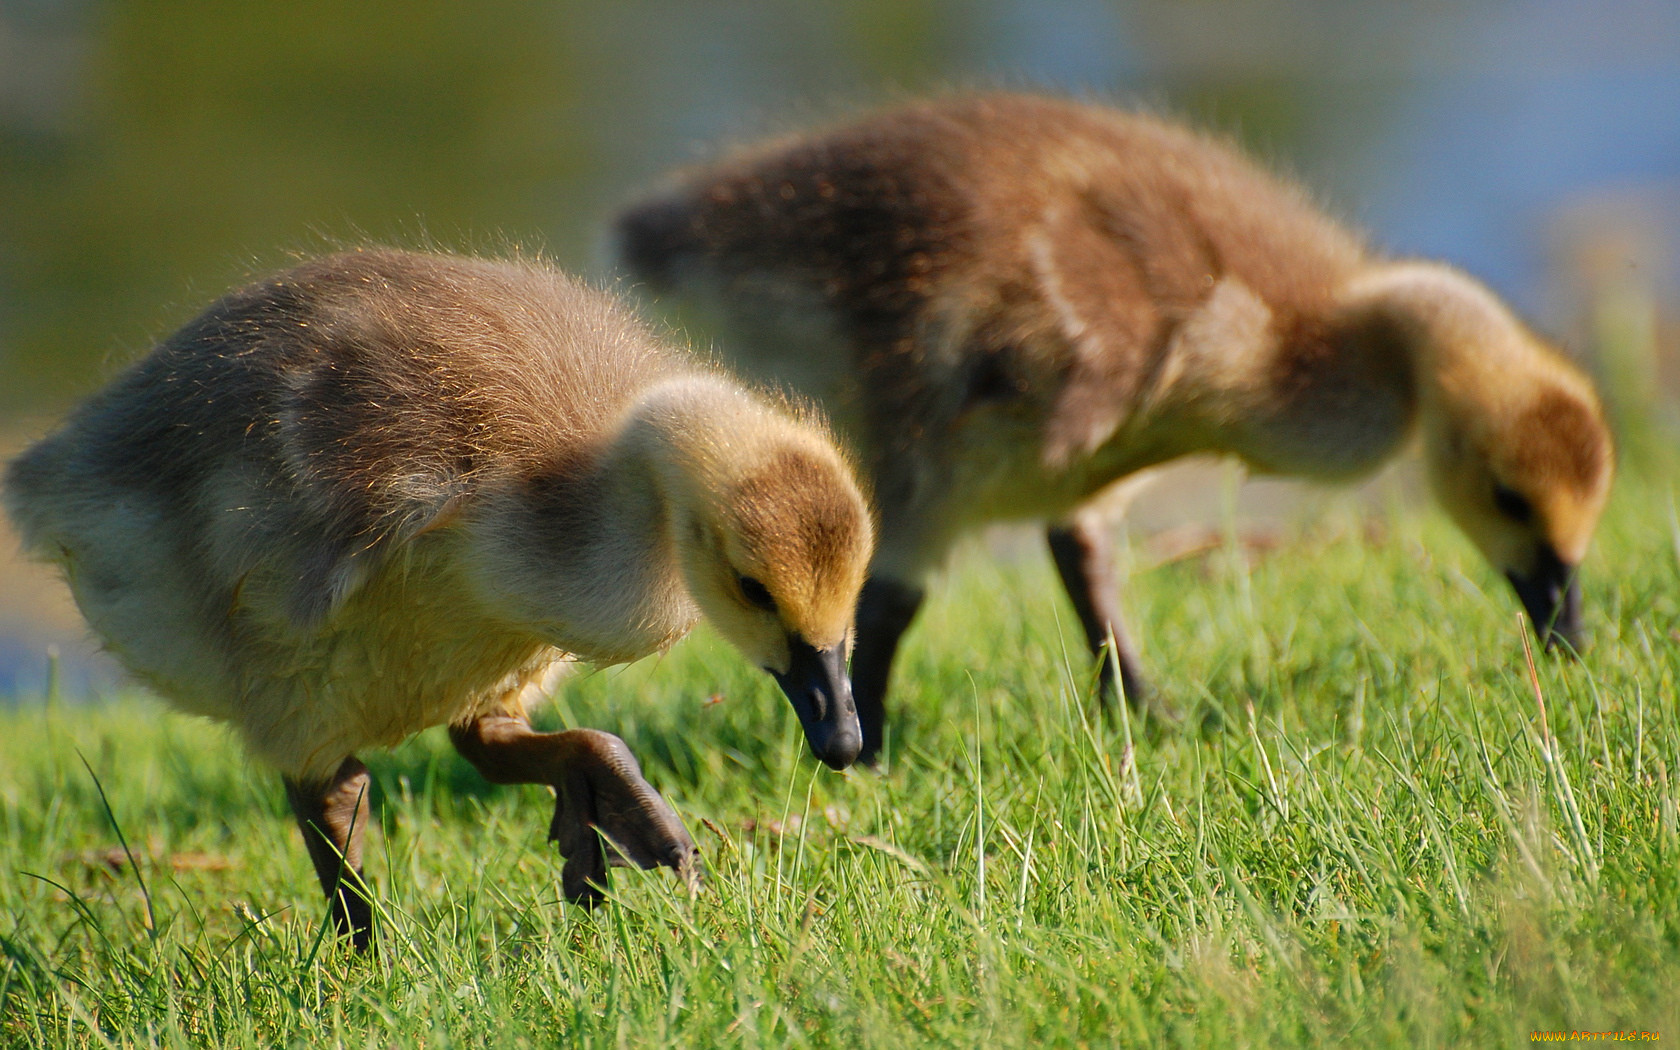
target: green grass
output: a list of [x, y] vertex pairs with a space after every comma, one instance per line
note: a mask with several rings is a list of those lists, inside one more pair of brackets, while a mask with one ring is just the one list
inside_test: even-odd
[[[549, 717], [620, 733], [693, 830], [709, 866], [706, 889], [691, 898], [667, 872], [615, 872], [615, 903], [589, 914], [560, 903], [544, 791], [487, 787], [435, 731], [369, 760], [377, 785], [369, 870], [380, 894], [382, 954], [357, 962], [323, 933], [324, 908], [275, 776], [249, 764], [225, 731], [131, 696], [95, 706], [31, 704], [0, 713], [0, 1041], [9, 1046], [611, 1046], [1528, 1045], [1531, 1030], [1635, 1030], [1680, 1039], [1680, 635], [1680, 527], [1675, 483], [1623, 481], [1584, 580], [1595, 647], [1583, 663], [1539, 659], [1548, 738], [1523, 660], [1515, 600], [1438, 517], [1400, 512], [1372, 542], [1345, 505], [1242, 573], [1234, 550], [1135, 572], [1126, 599], [1162, 688], [1223, 714], [1223, 728], [1174, 735], [1088, 717], [1086, 659], [1042, 558], [1006, 566], [968, 553], [937, 590], [902, 654], [890, 771], [834, 775], [805, 756], [795, 720], [771, 685], [703, 631], [663, 658], [569, 682]], [[120, 836], [140, 868], [105, 861]]]

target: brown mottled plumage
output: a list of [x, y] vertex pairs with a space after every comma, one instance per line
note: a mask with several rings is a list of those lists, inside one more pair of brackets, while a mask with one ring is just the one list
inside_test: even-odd
[[1544, 635], [1577, 640], [1574, 573], [1605, 499], [1613, 462], [1610, 442], [1592, 386], [1473, 279], [1442, 265], [1383, 260], [1304, 197], [1224, 144], [1155, 118], [1040, 97], [989, 95], [912, 104], [816, 134], [773, 142], [677, 177], [617, 220], [622, 258], [654, 291], [676, 293], [721, 329], [730, 350], [762, 372], [823, 399], [858, 448], [874, 480], [882, 536], [861, 607], [852, 678], [870, 755], [880, 746], [881, 702], [896, 641], [917, 610], [924, 576], [961, 532], [997, 518], [1049, 519], [1051, 548], [1094, 648], [1116, 638], [1120, 679], [1134, 702], [1147, 695], [1114, 606], [1105, 529], [1092, 505], [1105, 488], [1138, 470], [1195, 452], [1235, 454], [1260, 471], [1335, 479], [1368, 473], [1420, 431], [1436, 489], [1448, 511], [1515, 585]]
[[[226, 296], [139, 362], [9, 467], [5, 501], [31, 550], [59, 564], [90, 624], [128, 668], [180, 708], [233, 723], [254, 753], [280, 769], [340, 928], [367, 946], [371, 914], [362, 893], [339, 889], [342, 864], [358, 871], [368, 775], [353, 753], [446, 723], [457, 745], [491, 780], [551, 783], [560, 795], [551, 832], [566, 857], [565, 888], [574, 899], [598, 896], [609, 858], [692, 870], [694, 848], [677, 817], [648, 785], [618, 738], [591, 730], [535, 734], [524, 713], [570, 659], [609, 663], [635, 659], [674, 643], [704, 613], [735, 646], [782, 682], [818, 755], [839, 768], [855, 758], [860, 738], [842, 663], [872, 541], [871, 518], [849, 467], [819, 423], [769, 403], [663, 345], [611, 298], [540, 264], [364, 250], [311, 262]], [[621, 856], [602, 850], [598, 828]]]

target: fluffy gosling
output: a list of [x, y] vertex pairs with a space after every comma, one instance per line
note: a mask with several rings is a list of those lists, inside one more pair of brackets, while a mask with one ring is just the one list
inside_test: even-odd
[[1102, 677], [1136, 703], [1155, 706], [1118, 614], [1106, 523], [1093, 504], [1118, 479], [1191, 452], [1231, 454], [1259, 472], [1344, 480], [1370, 472], [1418, 433], [1439, 502], [1515, 589], [1543, 639], [1578, 646], [1581, 637], [1576, 576], [1612, 478], [1612, 444], [1590, 381], [1534, 335], [1483, 285], [1444, 264], [1386, 259], [1228, 145], [1151, 117], [1033, 96], [995, 95], [920, 102], [805, 137], [776, 141], [678, 176], [617, 219], [621, 258], [649, 287], [698, 307], [743, 361], [825, 401], [873, 475], [881, 538], [862, 600], [852, 672], [867, 758], [882, 746], [883, 704], [893, 652], [922, 600], [925, 578], [961, 533], [994, 519], [1045, 519], [1051, 551], [1094, 652], [1115, 641]]
[[750, 660], [777, 676], [820, 759], [839, 769], [855, 759], [861, 740], [844, 668], [852, 619], [872, 548], [872, 522], [848, 464], [819, 423], [757, 397], [661, 344], [617, 302], [545, 266], [386, 251], [350, 252], [308, 263], [226, 296], [131, 368], [9, 467], [5, 504], [33, 553], [58, 564], [89, 624], [130, 671], [179, 708], [233, 724], [253, 753], [279, 769], [339, 930], [364, 950], [371, 940], [371, 910], [360, 876], [369, 773], [354, 753], [445, 723], [456, 746], [490, 781], [550, 783], [558, 795], [550, 835], [566, 859], [562, 886], [573, 901], [599, 898], [609, 862], [668, 866], [693, 878], [696, 849], [676, 814], [647, 783], [621, 739], [595, 730], [534, 733], [525, 713], [569, 661], [626, 662], [672, 645], [703, 615]]

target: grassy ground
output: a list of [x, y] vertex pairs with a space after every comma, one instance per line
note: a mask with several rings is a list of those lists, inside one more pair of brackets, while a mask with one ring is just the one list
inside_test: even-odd
[[589, 914], [560, 904], [544, 792], [486, 787], [435, 732], [369, 759], [377, 789], [370, 872], [380, 891], [382, 954], [358, 963], [322, 934], [324, 909], [274, 776], [249, 765], [224, 731], [132, 697], [93, 707], [30, 704], [0, 714], [0, 1043], [10, 1046], [604, 1046], [1521, 1045], [1537, 1030], [1632, 1030], [1680, 1040], [1680, 530], [1675, 482], [1633, 478], [1619, 488], [1585, 581], [1595, 647], [1583, 664], [1539, 659], [1544, 719], [1524, 665], [1515, 600], [1438, 517], [1399, 514], [1375, 537], [1345, 509], [1248, 565], [1236, 546], [1135, 573], [1127, 599], [1163, 688], [1223, 714], [1223, 728], [1172, 735], [1087, 718], [1085, 663], [1045, 563], [963, 558], [936, 594], [903, 654], [890, 771], [836, 775], [812, 763], [774, 686], [702, 632], [664, 658], [570, 682], [551, 716], [621, 733], [690, 825], [710, 867], [706, 889], [691, 899], [667, 873], [618, 872], [614, 904]]

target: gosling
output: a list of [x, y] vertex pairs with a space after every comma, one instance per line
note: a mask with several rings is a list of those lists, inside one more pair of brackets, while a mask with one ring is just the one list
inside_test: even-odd
[[233, 724], [252, 752], [279, 770], [338, 930], [364, 951], [372, 939], [372, 909], [360, 874], [370, 774], [354, 753], [445, 724], [457, 749], [493, 783], [549, 783], [558, 795], [549, 834], [565, 859], [562, 884], [569, 899], [590, 904], [603, 893], [609, 861], [697, 874], [694, 842], [618, 737], [589, 729], [535, 733], [526, 713], [570, 661], [627, 662], [672, 645], [703, 615], [750, 660], [772, 672], [790, 699], [819, 758], [838, 769], [855, 759], [861, 739], [844, 667], [851, 622], [872, 549], [872, 521], [848, 463], [812, 414], [767, 401], [660, 343], [615, 300], [541, 264], [367, 250], [315, 260], [226, 296], [140, 361], [10, 466], [4, 498], [31, 552], [58, 564], [89, 624], [133, 674], [179, 708]]
[[777, 141], [686, 173], [620, 215], [615, 228], [620, 258], [649, 288], [685, 304], [752, 368], [824, 400], [872, 476], [880, 540], [860, 605], [852, 675], [868, 759], [882, 747], [884, 700], [893, 656], [923, 597], [926, 578], [962, 532], [999, 519], [1046, 520], [1050, 551], [1102, 670], [1105, 697], [1119, 684], [1131, 702], [1174, 716], [1149, 690], [1118, 609], [1107, 522], [1097, 505], [1105, 490], [1135, 472], [1194, 452], [1234, 455], [1258, 472], [1340, 480], [1369, 473], [1418, 433], [1434, 491], [1447, 512], [1511, 584], [1546, 642], [1578, 647], [1581, 637], [1577, 572], [1611, 484], [1613, 450], [1599, 402], [1587, 378], [1532, 334], [1485, 286], [1445, 264], [1387, 259], [1228, 145], [1155, 118], [1043, 97], [987, 94], [921, 102], [802, 138]]

